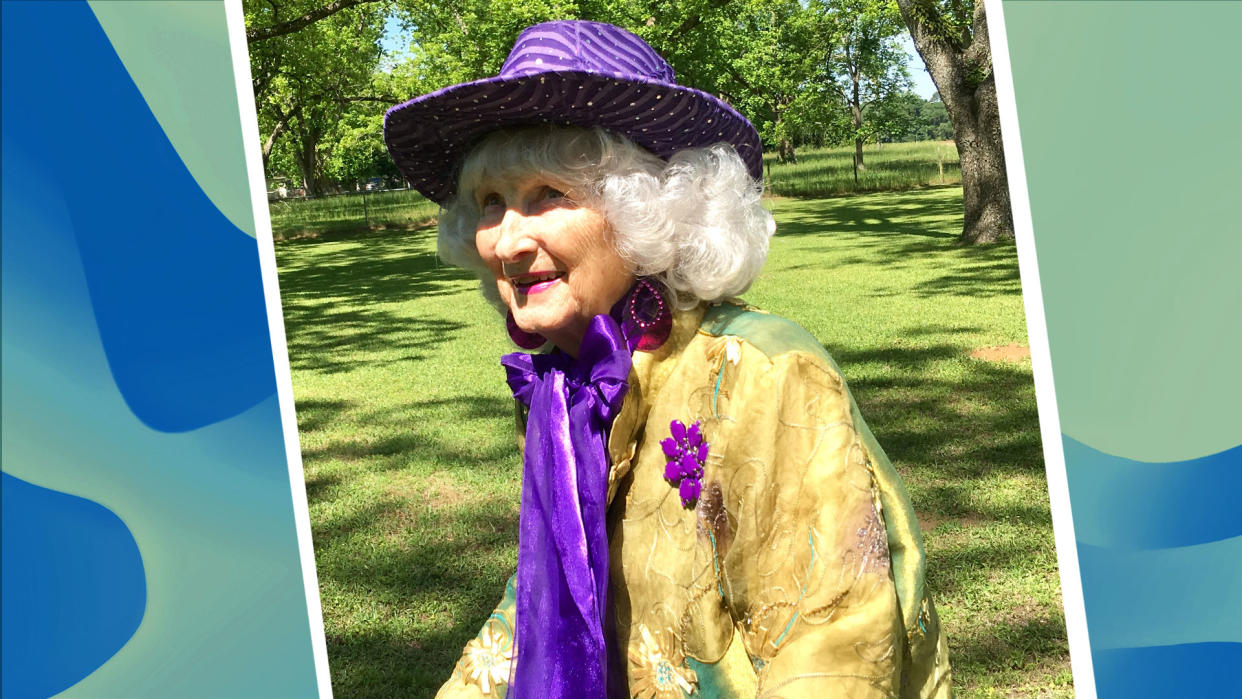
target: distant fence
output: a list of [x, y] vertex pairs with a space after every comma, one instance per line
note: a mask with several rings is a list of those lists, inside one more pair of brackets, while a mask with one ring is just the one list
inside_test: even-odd
[[[766, 192], [773, 195], [797, 197], [835, 196], [866, 192], [897, 191], [940, 185], [960, 185], [961, 176], [957, 153], [952, 142], [917, 142], [878, 145], [870, 144], [865, 147], [865, 167], [853, 169], [854, 148], [798, 149], [798, 163], [778, 163], [772, 154], [766, 156]], [[276, 199], [269, 202], [274, 236], [278, 240], [292, 237], [388, 228], [408, 229], [431, 222], [438, 213], [438, 206], [412, 189], [353, 192], [309, 198]]]
[[440, 207], [413, 190], [389, 190], [352, 192], [309, 198], [291, 198], [270, 200], [269, 204], [274, 238], [281, 239], [310, 234], [382, 228], [407, 228], [427, 223], [434, 219]]

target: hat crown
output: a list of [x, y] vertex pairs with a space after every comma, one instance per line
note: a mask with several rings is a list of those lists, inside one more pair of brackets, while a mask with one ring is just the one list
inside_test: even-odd
[[637, 77], [665, 83], [674, 83], [674, 70], [652, 48], [636, 35], [613, 25], [589, 21], [563, 20], [534, 25], [521, 32], [499, 74], [499, 78], [511, 78], [552, 71], [575, 71], [630, 78]]

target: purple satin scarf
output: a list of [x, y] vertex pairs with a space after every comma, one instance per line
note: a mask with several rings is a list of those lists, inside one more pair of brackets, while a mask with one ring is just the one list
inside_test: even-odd
[[514, 353], [501, 357], [513, 395], [530, 409], [526, 434], [516, 587], [516, 664], [508, 696], [515, 699], [619, 696], [617, 666], [610, 595], [608, 541], [605, 523], [609, 462], [606, 444], [607, 432], [623, 401], [632, 360], [631, 351], [616, 320], [600, 314], [589, 323], [576, 360], [560, 351], [542, 355]]

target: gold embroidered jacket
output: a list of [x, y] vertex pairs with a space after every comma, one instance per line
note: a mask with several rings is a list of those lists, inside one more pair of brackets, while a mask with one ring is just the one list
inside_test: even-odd
[[[626, 656], [631, 695], [672, 699], [696, 694], [705, 697], [949, 697], [950, 677], [946, 643], [924, 582], [924, 554], [917, 522], [901, 481], [863, 421], [836, 366], [820, 344], [795, 323], [734, 304], [720, 304], [677, 313], [669, 340], [655, 352], [635, 352], [628, 393], [610, 434], [609, 536], [618, 643]], [[504, 696], [512, 660], [513, 591], [511, 580], [504, 600], [466, 650], [439, 697]], [[697, 506], [687, 509], [664, 476], [665, 458], [660, 444], [673, 420], [699, 424], [710, 447]]]

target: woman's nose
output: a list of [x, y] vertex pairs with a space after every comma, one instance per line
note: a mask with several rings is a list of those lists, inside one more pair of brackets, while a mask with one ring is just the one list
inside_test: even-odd
[[516, 261], [526, 255], [534, 252], [538, 246], [532, 235], [533, 231], [533, 220], [512, 209], [507, 209], [499, 226], [499, 235], [496, 245], [496, 254], [502, 261]]

